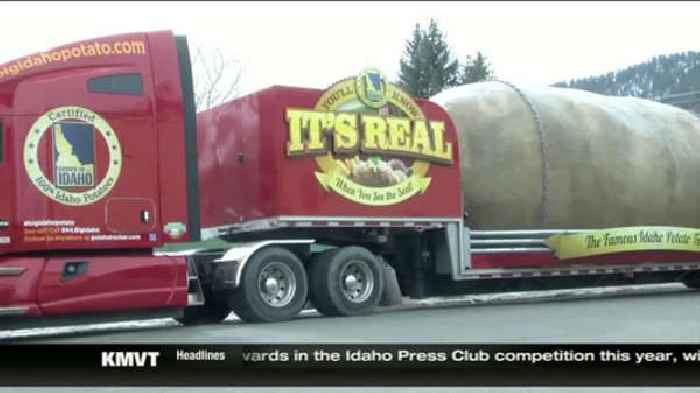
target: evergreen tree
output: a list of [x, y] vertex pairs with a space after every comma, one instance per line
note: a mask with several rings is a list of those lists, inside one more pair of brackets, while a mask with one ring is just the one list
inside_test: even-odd
[[424, 67], [420, 52], [422, 38], [424, 34], [421, 29], [420, 24], [416, 24], [412, 39], [407, 41], [404, 56], [400, 61], [400, 67], [399, 84], [413, 96], [417, 96], [423, 85], [425, 86], [423, 72]]
[[466, 60], [462, 70], [461, 83], [464, 84], [486, 80], [490, 80], [494, 79], [494, 74], [490, 63], [487, 61], [485, 56], [479, 51], [474, 59], [469, 55], [466, 56]]
[[453, 60], [445, 36], [438, 26], [436, 21], [431, 18], [428, 30], [423, 30], [418, 23], [415, 28], [412, 39], [407, 41], [404, 56], [400, 62], [400, 73], [399, 77], [402, 87], [413, 96], [427, 98], [440, 92], [447, 87], [459, 85], [459, 65], [457, 60]]

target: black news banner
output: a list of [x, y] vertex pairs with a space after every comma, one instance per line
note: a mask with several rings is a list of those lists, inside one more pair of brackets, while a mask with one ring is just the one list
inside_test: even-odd
[[210, 345], [36, 345], [11, 344], [0, 346], [0, 386], [55, 386], [66, 385], [121, 386], [409, 386], [700, 386], [700, 345], [558, 345], [412, 344], [373, 345], [338, 344], [326, 345]]

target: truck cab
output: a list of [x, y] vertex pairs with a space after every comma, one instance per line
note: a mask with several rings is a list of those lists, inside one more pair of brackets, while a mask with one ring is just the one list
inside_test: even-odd
[[194, 134], [194, 110], [187, 42], [167, 31], [118, 35], [74, 43], [27, 56], [0, 66], [0, 315], [54, 315], [88, 311], [95, 312], [154, 309], [185, 304], [186, 266], [182, 258], [155, 258], [151, 250], [166, 243], [191, 240], [198, 237], [198, 223], [190, 220], [193, 192], [188, 193], [188, 170], [185, 158], [186, 124]]
[[[154, 248], [166, 242], [189, 239], [186, 180], [185, 172], [185, 137], [183, 93], [175, 38], [169, 32], [123, 35], [72, 44], [23, 58], [4, 66], [0, 86], [3, 102], [0, 111], [3, 139], [3, 194], [0, 200], [0, 217], [7, 221], [12, 240], [4, 247], [14, 252], [56, 249]], [[153, 58], [172, 58], [153, 67]], [[185, 229], [164, 231], [167, 225]]]

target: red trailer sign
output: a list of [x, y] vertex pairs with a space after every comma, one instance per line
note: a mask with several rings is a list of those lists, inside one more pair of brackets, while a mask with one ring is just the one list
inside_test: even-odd
[[206, 228], [220, 227], [269, 218], [291, 216], [317, 221], [333, 217], [425, 218], [458, 219], [462, 216], [462, 197], [459, 185], [458, 148], [454, 126], [443, 109], [428, 101], [415, 100], [374, 70], [367, 70], [357, 77], [342, 80], [324, 91], [297, 88], [275, 87], [241, 98], [200, 114], [198, 118], [200, 186], [202, 193], [202, 226]]

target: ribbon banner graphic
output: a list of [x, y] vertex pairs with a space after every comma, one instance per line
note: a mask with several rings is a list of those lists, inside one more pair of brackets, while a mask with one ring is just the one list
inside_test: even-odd
[[401, 202], [410, 198], [417, 193], [422, 193], [427, 189], [430, 184], [431, 179], [427, 178], [411, 177], [396, 185], [385, 187], [369, 187], [358, 184], [348, 180], [346, 176], [336, 171], [329, 173], [315, 172], [317, 179], [326, 190], [331, 190], [352, 201], [366, 205], [381, 206], [392, 205]]
[[700, 252], [700, 229], [676, 227], [621, 227], [574, 234], [562, 234], [549, 237], [545, 241], [548, 247], [553, 250], [558, 259], [567, 259], [609, 254], [628, 251], [645, 251], [658, 250]]

